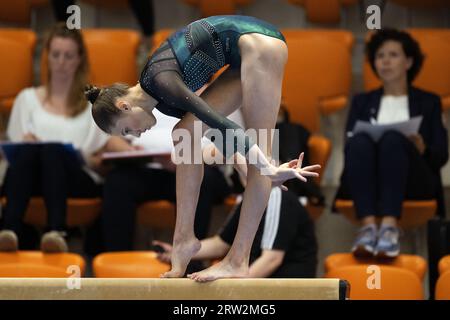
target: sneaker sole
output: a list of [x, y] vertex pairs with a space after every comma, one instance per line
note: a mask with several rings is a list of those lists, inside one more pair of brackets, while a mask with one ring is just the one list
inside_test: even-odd
[[18, 250], [18, 242], [16, 238], [12, 236], [6, 235], [4, 235], [0, 240], [0, 251], [5, 252], [14, 252]]
[[395, 251], [389, 252], [379, 251], [381, 252], [376, 252], [375, 255], [376, 257], [381, 259], [385, 258], [390, 259], [398, 257], [400, 252], [401, 251], [397, 250]]
[[59, 241], [55, 239], [45, 239], [45, 240], [41, 242], [41, 251], [45, 253], [60, 253], [67, 252], [68, 248], [66, 244], [61, 241]]
[[364, 245], [360, 246], [358, 246], [352, 249], [352, 252], [355, 257], [363, 258], [367, 258], [374, 257], [374, 250], [368, 246]]

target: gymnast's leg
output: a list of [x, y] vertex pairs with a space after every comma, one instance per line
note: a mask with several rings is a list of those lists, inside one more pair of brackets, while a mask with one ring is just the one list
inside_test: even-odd
[[[274, 129], [281, 98], [281, 86], [283, 77], [284, 67], [287, 60], [287, 47], [283, 41], [259, 34], [248, 34], [242, 36], [239, 41], [242, 56], [241, 77], [243, 100], [242, 111], [247, 128], [267, 130], [268, 136], [266, 141], [271, 141], [270, 132]], [[249, 259], [251, 247], [262, 216], [267, 204], [271, 188], [271, 179], [261, 174], [255, 166], [248, 165], [247, 185], [245, 190], [238, 230], [232, 246], [226, 257], [219, 263], [203, 271], [190, 275], [191, 278], [197, 281], [209, 281], [221, 278], [248, 277]], [[269, 159], [271, 155], [271, 142], [267, 148], [261, 148]], [[257, 144], [261, 147], [260, 140]]]
[[[182, 277], [191, 258], [200, 248], [200, 241], [195, 237], [194, 230], [194, 222], [199, 193], [203, 177], [203, 164], [178, 164], [176, 170], [176, 183], [177, 213], [175, 229], [173, 241], [173, 248], [171, 260], [173, 268], [162, 276], [168, 278], [175, 277]], [[241, 105], [242, 95], [241, 89], [240, 72], [235, 70], [227, 70], [210, 86], [209, 86], [201, 96], [213, 109], [225, 115], [229, 115]], [[176, 125], [175, 129], [183, 129], [188, 130], [192, 137], [194, 137], [194, 121], [200, 121], [193, 114], [189, 113]], [[202, 129], [204, 133], [208, 127], [202, 123]], [[192, 149], [191, 154], [202, 151]], [[200, 146], [200, 142], [196, 145]]]

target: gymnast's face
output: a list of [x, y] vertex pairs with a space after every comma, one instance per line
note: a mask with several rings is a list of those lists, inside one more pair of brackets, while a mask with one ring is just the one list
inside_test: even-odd
[[128, 104], [126, 102], [121, 104], [119, 101], [118, 106], [122, 111], [122, 115], [118, 119], [116, 123], [114, 128], [111, 129], [111, 134], [121, 136], [132, 135], [138, 138], [144, 132], [152, 128], [156, 123], [156, 119], [153, 115], [146, 112], [140, 107], [132, 107]]
[[54, 37], [50, 43], [48, 55], [49, 70], [50, 70], [52, 78], [61, 80], [73, 78], [76, 72], [81, 60], [79, 53], [79, 49], [77, 43], [73, 39], [61, 37]]
[[375, 66], [377, 73], [381, 80], [385, 83], [390, 83], [407, 79], [407, 72], [413, 63], [412, 58], [406, 56], [400, 42], [392, 40], [387, 40], [382, 44], [376, 52], [375, 57]]

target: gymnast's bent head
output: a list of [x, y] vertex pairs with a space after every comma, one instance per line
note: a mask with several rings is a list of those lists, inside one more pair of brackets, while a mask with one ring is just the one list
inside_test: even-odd
[[149, 96], [143, 97], [132, 87], [122, 83], [117, 83], [104, 88], [100, 88], [90, 85], [86, 86], [85, 93], [86, 99], [92, 103], [92, 115], [94, 120], [101, 130], [109, 134], [120, 136], [132, 135], [138, 137], [144, 132], [152, 128], [156, 123], [156, 119], [152, 113], [153, 107], [157, 104], [156, 100], [149, 101]]

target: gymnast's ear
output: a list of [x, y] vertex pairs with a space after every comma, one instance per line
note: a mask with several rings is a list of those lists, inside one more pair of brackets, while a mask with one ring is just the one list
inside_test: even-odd
[[116, 103], [116, 107], [118, 107], [121, 111], [126, 112], [130, 112], [132, 108], [131, 107], [130, 103], [129, 103], [126, 101], [121, 99], [117, 99]]

